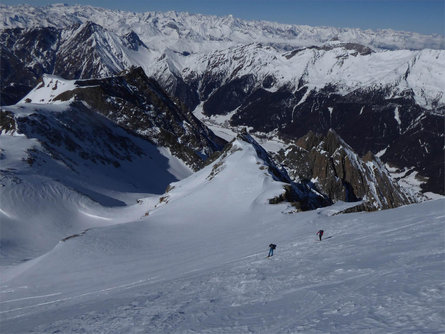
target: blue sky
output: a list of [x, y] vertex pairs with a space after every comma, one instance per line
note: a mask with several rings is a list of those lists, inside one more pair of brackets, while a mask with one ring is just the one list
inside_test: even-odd
[[318, 26], [351, 27], [366, 29], [381, 29], [386, 28], [430, 34], [437, 33], [445, 35], [445, 0], [139, 0], [78, 0], [74, 1], [16, 0], [2, 0], [2, 3], [11, 5], [25, 3], [37, 6], [42, 6], [53, 3], [82, 4], [87, 4], [99, 7], [139, 12], [148, 11], [163, 11], [172, 10], [221, 16], [231, 14], [236, 17], [252, 20], [265, 20], [284, 23]]

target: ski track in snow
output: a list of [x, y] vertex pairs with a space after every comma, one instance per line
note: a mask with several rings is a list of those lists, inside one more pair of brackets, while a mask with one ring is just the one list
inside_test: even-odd
[[[35, 224], [44, 224], [49, 216], [70, 217], [73, 227], [92, 219], [93, 227], [61, 241], [43, 255], [35, 251], [33, 259], [20, 263], [8, 263], [0, 268], [0, 329], [2, 333], [267, 333], [444, 333], [444, 315], [445, 287], [444, 276], [445, 258], [444, 199], [379, 212], [334, 215], [346, 207], [342, 203], [308, 212], [289, 214], [293, 209], [284, 204], [269, 205], [267, 201], [283, 191], [283, 184], [274, 181], [252, 145], [237, 139], [226, 156], [185, 179], [173, 183], [163, 200], [151, 196], [132, 206], [106, 207], [86, 202], [84, 198], [43, 178], [33, 178], [33, 188], [16, 185], [3, 194], [14, 205], [21, 196], [32, 204], [31, 209], [19, 203], [20, 212], [30, 216], [34, 207], [58, 200], [57, 209], [50, 205], [43, 217], [35, 217]], [[273, 257], [266, 258], [270, 241], [278, 245]], [[317, 242], [315, 232], [322, 227], [326, 233], [325, 240]], [[34, 238], [32, 225], [25, 225]], [[59, 223], [47, 228], [49, 233]], [[105, 225], [101, 218], [110, 219]]]
[[[314, 333], [440, 333], [443, 329], [443, 306], [445, 283], [431, 279], [431, 268], [443, 266], [444, 249], [438, 249], [436, 254], [426, 251], [412, 250], [416, 257], [428, 256], [429, 261], [411, 263], [413, 257], [388, 253], [389, 249], [406, 250], [396, 246], [400, 242], [419, 246], [422, 239], [435, 237], [429, 230], [439, 229], [443, 238], [443, 221], [440, 215], [431, 215], [420, 221], [417, 216], [407, 217], [395, 222], [396, 226], [379, 229], [378, 225], [363, 225], [370, 219], [361, 214], [326, 217], [305, 221], [304, 225], [323, 224], [336, 231], [330, 242], [314, 242], [312, 236], [300, 235], [294, 241], [289, 238], [279, 245], [273, 258], [265, 258], [267, 251], [250, 254], [208, 270], [196, 270], [167, 281], [155, 278], [150, 278], [69, 297], [63, 297], [58, 293], [27, 298], [48, 298], [47, 301], [9, 310], [14, 316], [7, 322], [33, 320], [34, 313], [16, 313], [31, 308], [39, 308], [37, 314], [55, 313], [54, 321], [34, 328], [30, 333], [76, 332], [139, 333]], [[72, 308], [80, 305], [93, 295], [101, 307], [82, 307], [80, 314]], [[397, 216], [389, 211], [376, 213], [388, 219]], [[353, 238], [350, 229], [364, 236]], [[368, 256], [375, 261], [364, 261]], [[381, 257], [388, 255], [387, 261]]]

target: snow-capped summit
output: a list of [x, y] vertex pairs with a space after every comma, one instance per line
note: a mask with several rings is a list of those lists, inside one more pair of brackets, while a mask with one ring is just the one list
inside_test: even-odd
[[9, 6], [1, 5], [0, 10], [1, 16], [0, 29], [9, 28], [20, 28], [47, 27], [66, 28], [70, 26], [88, 21], [92, 21], [120, 35], [124, 35], [132, 30], [139, 35], [146, 45], [154, 45], [158, 50], [162, 43], [164, 47], [180, 51], [194, 52], [205, 49], [209, 51], [217, 45], [224, 48], [238, 44], [244, 44], [252, 42], [271, 44], [284, 48], [318, 45], [331, 41], [361, 43], [379, 49], [422, 49], [426, 48], [439, 49], [444, 47], [443, 35], [424, 35], [416, 33], [396, 31], [389, 29], [375, 31], [352, 28], [315, 27], [300, 25], [283, 24], [264, 21], [247, 21], [236, 18], [231, 15], [221, 17], [172, 11], [168, 12], [149, 12], [139, 13], [76, 5], [72, 6], [56, 4], [44, 7], [22, 6]]

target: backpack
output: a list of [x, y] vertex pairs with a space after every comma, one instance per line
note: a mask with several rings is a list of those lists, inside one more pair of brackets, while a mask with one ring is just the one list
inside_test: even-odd
[[276, 249], [276, 245], [274, 244], [270, 244], [269, 247], [273, 249]]

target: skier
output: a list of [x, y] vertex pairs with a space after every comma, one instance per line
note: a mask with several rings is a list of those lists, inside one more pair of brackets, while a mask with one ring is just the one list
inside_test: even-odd
[[322, 240], [322, 236], [324, 232], [323, 230], [319, 230], [316, 234], [317, 235], [319, 235], [319, 240], [321, 241]]
[[269, 257], [273, 256], [273, 252], [275, 248], [276, 250], [276, 245], [272, 243], [269, 245], [269, 253], [267, 257]]

